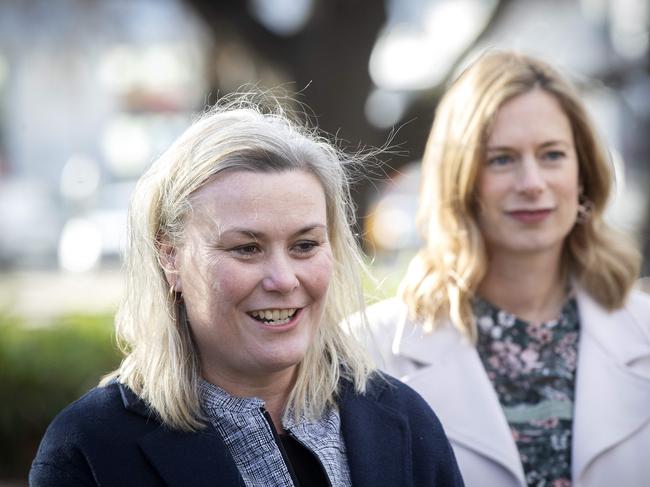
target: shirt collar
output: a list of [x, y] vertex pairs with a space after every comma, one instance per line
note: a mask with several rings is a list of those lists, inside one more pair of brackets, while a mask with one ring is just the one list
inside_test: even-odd
[[235, 414], [244, 414], [264, 407], [265, 403], [263, 400], [255, 397], [239, 397], [231, 395], [223, 389], [200, 378], [199, 387], [201, 404], [205, 412], [210, 416], [225, 411]]

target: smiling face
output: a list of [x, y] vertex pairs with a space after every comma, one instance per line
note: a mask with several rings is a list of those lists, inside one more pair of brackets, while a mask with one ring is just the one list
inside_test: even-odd
[[487, 143], [484, 162], [479, 173], [476, 195], [478, 203], [478, 223], [483, 235], [490, 255], [500, 254], [552, 252], [560, 255], [563, 243], [576, 221], [579, 189], [578, 162], [570, 121], [555, 98], [550, 94], [540, 89], [535, 89], [505, 102], [498, 111]]
[[332, 254], [329, 246], [325, 194], [317, 177], [302, 171], [263, 173], [239, 171], [223, 173], [194, 193], [191, 199], [193, 209], [186, 224], [184, 244], [174, 254], [176, 290], [182, 292], [192, 333], [199, 352], [204, 378], [229, 390], [226, 384], [255, 383], [267, 379], [291, 381], [297, 364], [301, 361], [313, 341], [322, 318], [332, 270]]

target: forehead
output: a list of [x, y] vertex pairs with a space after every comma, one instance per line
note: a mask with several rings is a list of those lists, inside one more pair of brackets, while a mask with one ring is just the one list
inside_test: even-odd
[[215, 177], [194, 193], [191, 198], [192, 212], [191, 221], [209, 226], [217, 225], [223, 230], [235, 226], [245, 226], [255, 230], [264, 231], [302, 224], [326, 224], [326, 206], [325, 195], [320, 181], [311, 173], [300, 170], [277, 172], [227, 171]]
[[496, 113], [489, 135], [488, 140], [490, 145], [497, 144], [511, 138], [520, 139], [532, 138], [563, 141], [568, 142], [572, 141], [572, 132], [570, 120], [557, 98], [553, 94], [541, 89], [534, 89], [525, 93], [516, 96], [503, 103]]

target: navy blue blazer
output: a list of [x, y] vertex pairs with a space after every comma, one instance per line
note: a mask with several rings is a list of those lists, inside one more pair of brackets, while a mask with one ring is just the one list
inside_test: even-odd
[[[154, 413], [127, 387], [117, 382], [104, 387], [95, 388], [60, 413], [48, 428], [33, 462], [29, 477], [31, 486], [179, 486], [244, 486], [243, 481], [234, 462], [218, 432], [211, 425], [198, 432], [189, 433], [171, 429], [161, 424]], [[415, 391], [395, 379], [375, 377], [371, 380], [366, 395], [358, 395], [348, 383], [343, 383], [338, 401], [352, 482], [355, 487], [385, 486], [398, 487], [454, 487], [463, 485], [453, 452], [440, 423], [431, 409]]]

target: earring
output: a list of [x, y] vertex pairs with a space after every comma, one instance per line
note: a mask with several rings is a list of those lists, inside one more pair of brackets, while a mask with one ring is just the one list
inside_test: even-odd
[[592, 201], [581, 192], [579, 196], [578, 205], [578, 210], [576, 220], [576, 224], [584, 224], [588, 222], [591, 218], [594, 209], [594, 205]]
[[175, 290], [175, 283], [174, 283], [170, 285], [169, 294], [170, 301], [171, 299], [174, 304], [179, 304], [183, 302], [182, 293]]

